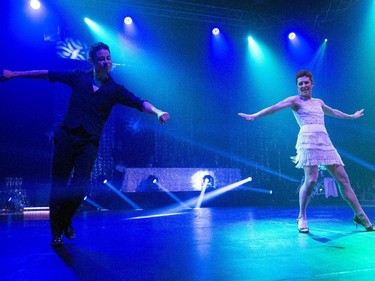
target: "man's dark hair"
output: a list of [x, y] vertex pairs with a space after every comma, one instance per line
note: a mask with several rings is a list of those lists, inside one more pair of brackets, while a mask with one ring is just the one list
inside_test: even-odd
[[92, 59], [94, 59], [97, 51], [104, 49], [104, 50], [108, 50], [110, 52], [109, 46], [106, 44], [102, 42], [98, 42], [91, 45], [89, 52], [89, 57]]
[[313, 83], [313, 76], [311, 72], [307, 70], [301, 70], [297, 72], [296, 77], [296, 85], [298, 81], [298, 78], [303, 77], [309, 77], [312, 83]]

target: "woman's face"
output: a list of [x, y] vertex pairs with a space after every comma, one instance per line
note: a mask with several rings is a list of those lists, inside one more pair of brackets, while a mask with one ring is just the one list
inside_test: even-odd
[[305, 76], [301, 77], [300, 76], [297, 80], [297, 84], [298, 94], [303, 97], [310, 98], [311, 98], [312, 93], [312, 89], [314, 85], [309, 77]]

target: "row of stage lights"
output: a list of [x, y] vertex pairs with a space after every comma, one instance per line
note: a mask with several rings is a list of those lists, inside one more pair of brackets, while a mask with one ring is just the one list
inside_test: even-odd
[[[129, 16], [128, 16], [124, 18], [124, 23], [127, 25], [131, 25], [133, 22], [132, 18]], [[218, 27], [214, 27], [211, 32], [215, 36], [219, 36], [220, 34], [220, 29]], [[289, 40], [291, 40], [292, 41], [297, 39], [297, 36], [295, 32], [290, 32], [288, 36]], [[248, 36], [248, 41], [250, 42], [254, 40], [252, 37], [253, 36]], [[326, 42], [328, 41], [327, 37], [325, 40], [324, 38], [324, 42]]]
[[[35, 10], [39, 10], [41, 7], [41, 2], [38, 0], [30, 0], [30, 7]], [[133, 20], [130, 16], [126, 16], [124, 19], [124, 23], [127, 25], [129, 25], [133, 24]], [[218, 27], [214, 27], [212, 30], [212, 34], [215, 36], [219, 36], [220, 34], [220, 30]], [[295, 32], [290, 32], [288, 36], [289, 40], [294, 41], [292, 40], [296, 40], [297, 36]], [[248, 40], [251, 41], [253, 40], [251, 36], [250, 37], [249, 35]], [[329, 39], [325, 39], [324, 42], [327, 42], [328, 40]]]
[[[127, 25], [131, 25], [133, 23], [133, 19], [129, 16], [128, 16], [124, 18], [124, 23]], [[214, 27], [211, 32], [215, 36], [219, 36], [220, 34], [220, 29], [218, 27]], [[292, 41], [297, 39], [297, 36], [295, 32], [290, 32], [288, 36], [289, 40], [291, 40]], [[250, 35], [248, 38], [248, 41], [252, 41], [253, 39]], [[325, 39], [324, 42], [327, 42], [328, 40], [329, 39]]]
[[[289, 39], [291, 40], [295, 40], [297, 37], [296, 33], [292, 32], [290, 32], [288, 36]], [[327, 42], [328, 41], [327, 37], [325, 40], [324, 38], [324, 42]]]

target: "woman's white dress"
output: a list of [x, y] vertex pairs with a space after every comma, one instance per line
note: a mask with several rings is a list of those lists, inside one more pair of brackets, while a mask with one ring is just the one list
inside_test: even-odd
[[343, 161], [332, 143], [326, 130], [324, 122], [324, 113], [322, 107], [322, 102], [318, 99], [313, 98], [308, 100], [301, 100], [301, 105], [298, 111], [292, 111], [300, 128], [297, 140], [296, 147], [297, 155], [293, 158], [297, 168], [302, 168], [305, 166], [321, 166], [338, 164], [339, 165], [344, 165]]

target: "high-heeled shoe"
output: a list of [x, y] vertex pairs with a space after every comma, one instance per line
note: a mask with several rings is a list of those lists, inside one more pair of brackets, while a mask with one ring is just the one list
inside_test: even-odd
[[356, 215], [355, 215], [353, 219], [354, 223], [355, 221], [356, 227], [357, 229], [358, 224], [362, 225], [366, 230], [367, 231], [375, 231], [375, 227], [372, 225], [368, 226], [367, 227], [365, 222], [364, 220], [364, 216], [362, 215], [360, 215], [360, 217]]
[[302, 220], [301, 218], [298, 218], [297, 221], [298, 230], [300, 233], [304, 233], [305, 234], [309, 233], [309, 228], [308, 228], [306, 220]]

